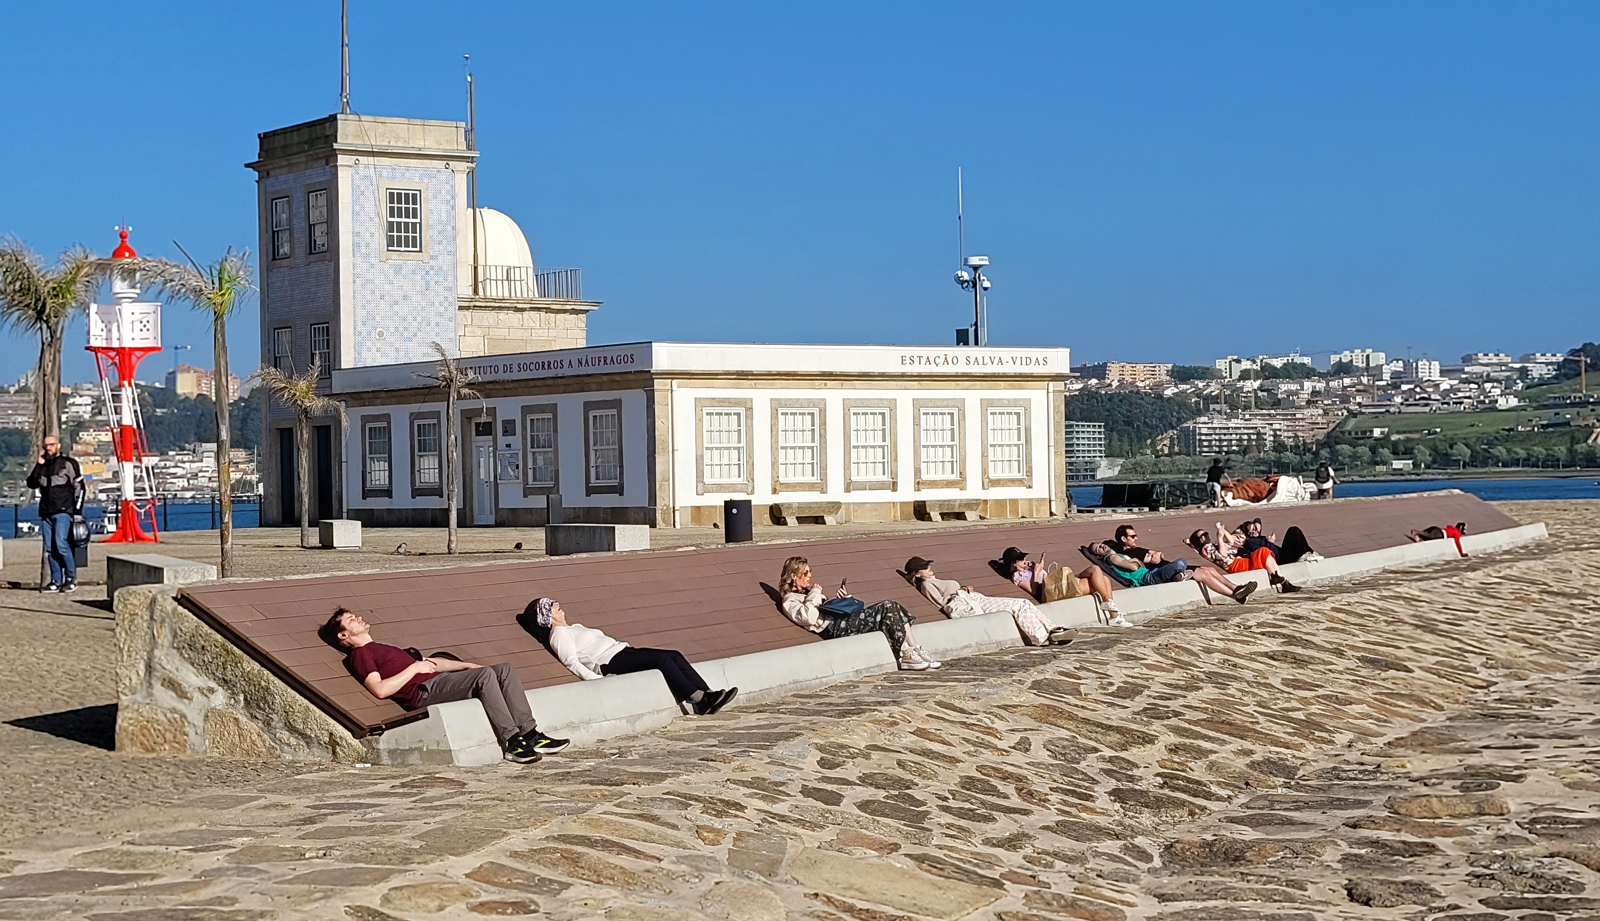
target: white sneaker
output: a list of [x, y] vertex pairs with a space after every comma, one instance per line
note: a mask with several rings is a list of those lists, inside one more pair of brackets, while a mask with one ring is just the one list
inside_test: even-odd
[[929, 668], [929, 665], [916, 655], [914, 650], [908, 649], [903, 651], [899, 660], [899, 670], [925, 670]]
[[1119, 627], [1131, 627], [1135, 625], [1123, 616], [1119, 614], [1108, 622], [1108, 626]]
[[926, 664], [928, 668], [933, 669], [942, 668], [943, 663], [934, 659], [925, 652], [920, 646], [915, 646], [913, 650], [917, 657]]
[[1324, 561], [1324, 557], [1314, 551], [1307, 553], [1301, 557], [1301, 562], [1317, 562]]

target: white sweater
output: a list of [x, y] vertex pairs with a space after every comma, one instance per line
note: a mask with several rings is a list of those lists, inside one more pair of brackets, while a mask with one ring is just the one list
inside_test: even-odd
[[561, 663], [576, 675], [586, 681], [602, 678], [601, 668], [629, 645], [611, 638], [598, 629], [587, 628], [580, 624], [553, 625], [550, 632], [550, 647]]

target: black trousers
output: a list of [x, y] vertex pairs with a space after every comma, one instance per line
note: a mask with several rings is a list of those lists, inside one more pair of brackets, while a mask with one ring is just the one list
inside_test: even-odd
[[1281, 564], [1296, 562], [1312, 550], [1300, 528], [1291, 526], [1287, 531], [1281, 546], [1277, 554], [1277, 561]]
[[680, 652], [673, 650], [630, 647], [620, 651], [600, 668], [603, 675], [627, 674], [651, 670], [660, 670], [675, 699], [681, 702], [689, 699], [696, 691], [703, 692], [710, 690], [708, 685]]

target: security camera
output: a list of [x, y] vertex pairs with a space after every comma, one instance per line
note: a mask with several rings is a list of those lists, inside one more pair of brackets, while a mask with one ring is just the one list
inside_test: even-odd
[[966, 287], [971, 283], [972, 277], [970, 273], [964, 269], [960, 269], [955, 273], [954, 278], [957, 284]]
[[984, 276], [981, 280], [981, 286], [984, 291], [990, 290], [991, 284], [990, 279]]

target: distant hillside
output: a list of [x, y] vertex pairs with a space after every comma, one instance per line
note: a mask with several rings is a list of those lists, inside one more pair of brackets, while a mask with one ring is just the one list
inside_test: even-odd
[[1065, 420], [1104, 423], [1106, 427], [1108, 455], [1126, 457], [1149, 452], [1151, 440], [1194, 418], [1198, 414], [1189, 401], [1137, 392], [1106, 393], [1102, 392], [1087, 392], [1066, 398]]

